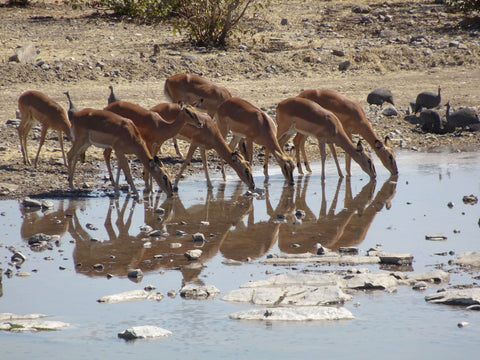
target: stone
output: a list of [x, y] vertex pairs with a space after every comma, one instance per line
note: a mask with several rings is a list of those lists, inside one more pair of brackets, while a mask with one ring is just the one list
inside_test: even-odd
[[390, 117], [391, 116], [397, 116], [398, 114], [397, 109], [396, 111], [395, 107], [390, 105], [390, 106], [385, 107], [382, 111], [382, 115]]
[[54, 205], [52, 201], [47, 200], [43, 200], [42, 199], [41, 204], [42, 209], [53, 209], [54, 207]]
[[404, 265], [409, 265], [413, 263], [413, 255], [409, 254], [396, 254], [384, 252], [379, 252], [374, 255], [380, 258], [380, 263], [383, 264]]
[[194, 242], [205, 242], [205, 237], [203, 233], [200, 233], [198, 232], [192, 235], [192, 237]]
[[185, 285], [180, 291], [180, 296], [186, 299], [212, 299], [216, 297], [220, 294], [220, 290], [218, 290], [215, 286], [211, 285], [203, 285], [199, 286], [189, 285]]
[[27, 259], [25, 255], [19, 252], [16, 252], [12, 255], [11, 260], [13, 262], [19, 264], [21, 264], [27, 260], [25, 259]]
[[22, 206], [26, 208], [40, 208], [42, 207], [42, 203], [40, 201], [32, 199], [28, 197], [25, 197], [22, 201]]
[[480, 288], [472, 288], [474, 289], [450, 290], [438, 292], [434, 294], [428, 295], [424, 298], [428, 302], [442, 304], [457, 306], [463, 306], [480, 305]]
[[340, 308], [323, 306], [308, 306], [304, 307], [286, 307], [264, 308], [242, 311], [230, 314], [229, 318], [237, 320], [250, 320], [273, 321], [303, 321], [326, 320], [330, 320], [353, 319], [354, 317], [350, 311], [344, 308]]
[[143, 277], [143, 273], [141, 269], [133, 269], [129, 271], [128, 276], [130, 278], [139, 278]]
[[184, 256], [189, 260], [197, 260], [201, 257], [202, 253], [202, 250], [198, 249], [192, 249], [194, 250], [189, 250], [184, 253]]
[[459, 253], [457, 256], [457, 261], [456, 259], [455, 264], [463, 266], [467, 266], [480, 267], [480, 251], [473, 251], [469, 252]]
[[33, 45], [30, 43], [25, 44], [27, 45], [17, 47], [15, 51], [15, 54], [9, 57], [9, 61], [21, 63], [32, 63], [36, 60], [38, 53], [39, 55], [39, 50]]
[[472, 195], [467, 195], [463, 196], [462, 201], [466, 204], [474, 205], [478, 203], [478, 199], [475, 195], [471, 194]]
[[352, 290], [382, 290], [390, 292], [394, 291], [398, 285], [398, 281], [392, 274], [386, 273], [380, 273], [374, 274], [365, 273], [359, 274], [345, 276], [344, 279], [346, 282], [346, 288]]
[[158, 237], [162, 236], [162, 231], [160, 230], [153, 230], [148, 233], [148, 236], [153, 237]]
[[338, 67], [340, 71], [344, 71], [349, 70], [347, 69], [351, 66], [351, 62], [347, 60], [348, 61], [341, 62]]
[[23, 332], [27, 331], [34, 332], [38, 331], [59, 330], [70, 326], [70, 324], [64, 322], [49, 320], [40, 320], [49, 316], [42, 314], [36, 314], [18, 315], [10, 313], [0, 313], [0, 329], [13, 332]]
[[336, 285], [330, 285], [326, 286], [295, 286], [277, 287], [243, 288], [231, 291], [221, 298], [223, 301], [240, 303], [245, 303], [257, 305], [300, 306], [315, 306], [333, 304], [342, 304], [352, 299], [352, 296], [345, 293]]
[[148, 325], [142, 326], [135, 326], [127, 329], [120, 333], [118, 333], [118, 337], [128, 340], [140, 339], [153, 338], [158, 338], [171, 336], [172, 332], [168, 330], [159, 327]]
[[430, 235], [425, 235], [425, 239], [427, 240], [434, 241], [444, 241], [448, 238], [446, 234], [434, 234]]
[[144, 300], [148, 297], [149, 293], [144, 290], [133, 290], [124, 292], [121, 293], [104, 296], [97, 300], [97, 302], [106, 304], [126, 302], [130, 302]]

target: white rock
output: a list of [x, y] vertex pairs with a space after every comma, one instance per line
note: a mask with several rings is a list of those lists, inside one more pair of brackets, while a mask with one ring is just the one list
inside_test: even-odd
[[114, 303], [127, 302], [138, 301], [146, 299], [149, 294], [147, 291], [143, 290], [131, 290], [133, 291], [128, 291], [116, 294], [108, 295], [101, 298], [97, 300], [97, 302], [102, 303]]
[[197, 260], [201, 257], [202, 253], [202, 250], [198, 249], [192, 249], [194, 250], [189, 250], [184, 253], [185, 257], [187, 257], [188, 260]]
[[159, 327], [147, 325], [142, 326], [135, 326], [128, 329], [120, 333], [118, 333], [118, 337], [128, 340], [139, 339], [150, 338], [154, 338], [167, 337], [172, 335], [172, 332], [168, 330]]
[[180, 291], [181, 296], [187, 299], [207, 299], [214, 298], [220, 294], [220, 290], [218, 290], [215, 286], [211, 285], [197, 286], [189, 285], [185, 285]]
[[458, 254], [456, 264], [464, 266], [469, 266], [480, 267], [480, 251], [474, 251], [470, 252], [466, 252]]
[[354, 317], [351, 312], [344, 308], [340, 308], [321, 306], [308, 306], [306, 307], [285, 307], [265, 308], [242, 311], [234, 313], [229, 315], [230, 319], [243, 320], [281, 321], [302, 321], [325, 320], [353, 319]]
[[476, 288], [472, 289], [452, 290], [442, 291], [434, 294], [428, 295], [425, 298], [426, 301], [433, 303], [438, 303], [450, 305], [468, 306], [472, 305], [476, 305], [480, 304], [480, 288]]

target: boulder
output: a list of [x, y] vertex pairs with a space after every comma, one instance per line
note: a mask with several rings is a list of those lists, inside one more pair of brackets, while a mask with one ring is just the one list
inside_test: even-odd
[[480, 251], [473, 251], [471, 252], [466, 252], [458, 254], [456, 262], [455, 262], [457, 265], [466, 266], [480, 267]]
[[145, 299], [149, 296], [149, 292], [142, 290], [133, 290], [124, 292], [121, 293], [104, 296], [97, 300], [97, 302], [102, 303], [118, 303], [125, 302], [140, 301]]
[[42, 320], [43, 318], [48, 317], [48, 315], [40, 314], [36, 314], [18, 315], [10, 313], [0, 313], [0, 330], [4, 330], [12, 332], [24, 332], [28, 331], [31, 332], [53, 330], [57, 330], [65, 328], [70, 326], [70, 324], [64, 322], [49, 320]]
[[448, 305], [463, 306], [480, 305], [480, 288], [476, 288], [472, 289], [450, 290], [438, 292], [434, 294], [428, 295], [424, 298], [427, 302], [444, 304]]
[[118, 333], [118, 337], [128, 340], [140, 339], [151, 338], [158, 338], [171, 336], [172, 334], [170, 331], [156, 326], [145, 325], [143, 326], [135, 326], [127, 329], [120, 333]]
[[211, 285], [193, 286], [195, 285], [185, 285], [180, 291], [181, 297], [188, 299], [212, 299], [219, 295], [220, 291], [215, 286]]
[[286, 307], [264, 308], [247, 310], [234, 313], [229, 316], [231, 319], [240, 320], [250, 320], [273, 321], [307, 321], [330, 320], [353, 319], [354, 317], [352, 313], [343, 307], [341, 308], [322, 306], [307, 306], [303, 307]]
[[245, 303], [257, 305], [273, 305], [284, 306], [288, 305], [303, 306], [314, 306], [332, 304], [341, 304], [351, 300], [352, 296], [344, 293], [338, 286], [331, 285], [327, 286], [297, 286], [275, 287], [247, 288], [243, 288], [231, 291], [221, 298], [222, 300], [230, 302]]

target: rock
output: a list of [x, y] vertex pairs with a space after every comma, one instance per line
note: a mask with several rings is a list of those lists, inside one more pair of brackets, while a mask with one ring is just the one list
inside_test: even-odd
[[147, 299], [149, 292], [142, 290], [132, 290], [116, 294], [104, 296], [97, 300], [97, 302], [102, 303], [109, 304], [114, 303], [129, 302], [138, 301]]
[[175, 233], [176, 236], [185, 236], [188, 234], [184, 231], [180, 230], [176, 230]]
[[405, 280], [409, 283], [407, 284], [413, 284], [420, 281], [438, 284], [444, 282], [449, 282], [450, 280], [450, 275], [448, 272], [440, 270], [433, 270], [428, 272], [415, 274], [411, 274], [407, 275]]
[[333, 304], [342, 304], [352, 299], [352, 296], [344, 293], [337, 285], [319, 286], [299, 286], [262, 287], [248, 288], [243, 288], [231, 291], [221, 298], [223, 301], [259, 305], [294, 306], [315, 306]]
[[143, 225], [139, 227], [141, 232], [149, 233], [153, 231], [153, 228], [151, 226], [147, 225]]
[[167, 292], [167, 296], [171, 298], [175, 298], [177, 295], [177, 291], [175, 290], [170, 290]]
[[22, 201], [22, 206], [26, 208], [40, 208], [42, 207], [42, 203], [40, 201], [32, 199], [28, 197], [25, 197]]
[[423, 281], [422, 281], [415, 283], [412, 288], [415, 290], [425, 290], [427, 287], [427, 283]]
[[169, 243], [168, 246], [173, 249], [179, 248], [183, 246], [182, 245], [181, 243]]
[[332, 49], [332, 54], [336, 56], [342, 57], [345, 56], [345, 52], [343, 50], [335, 49], [333, 51]]
[[467, 195], [463, 196], [463, 202], [466, 204], [474, 205], [478, 203], [478, 198], [474, 195], [470, 194], [472, 195]]
[[153, 237], [158, 237], [162, 236], [162, 231], [160, 230], [153, 230], [148, 233], [148, 236]]
[[30, 43], [28, 43], [24, 46], [20, 46], [16, 48], [15, 53], [15, 54], [9, 57], [9, 61], [21, 63], [32, 63], [36, 60], [38, 53], [39, 55], [39, 50], [33, 45]]
[[128, 276], [130, 278], [139, 278], [143, 277], [143, 273], [141, 269], [133, 269], [129, 271]]
[[434, 241], [443, 241], [447, 240], [447, 235], [445, 234], [433, 234], [431, 235], [425, 235], [425, 239], [427, 240]]
[[467, 322], [461, 322], [456, 325], [460, 328], [462, 328], [467, 326], [470, 324]]
[[288, 24], [288, 19], [284, 18], [282, 18], [281, 21], [280, 25], [281, 24], [283, 26], [289, 25]]
[[382, 111], [382, 115], [387, 116], [397, 116], [398, 114], [397, 109], [396, 111], [395, 107], [390, 105], [390, 106], [385, 107]]
[[390, 292], [394, 291], [398, 285], [398, 281], [392, 274], [386, 273], [371, 274], [365, 273], [367, 274], [358, 274], [345, 276], [344, 279], [346, 282], [346, 288], [353, 290], [382, 290]]
[[357, 13], [365, 14], [371, 12], [371, 7], [365, 4], [357, 4], [359, 5], [354, 5], [352, 8], [352, 12]]
[[220, 291], [215, 286], [211, 285], [193, 286], [195, 285], [185, 285], [180, 291], [180, 296], [186, 299], [212, 299], [219, 295]]
[[449, 201], [447, 205], [449, 208], [453, 208], [454, 207], [454, 203], [450, 201], [450, 203]]
[[29, 331], [34, 332], [38, 331], [59, 330], [70, 326], [70, 324], [64, 322], [48, 320], [39, 320], [49, 316], [42, 314], [36, 314], [18, 315], [10, 313], [0, 313], [0, 330], [4, 330], [14, 332], [22, 332]]
[[348, 61], [341, 62], [338, 67], [340, 71], [345, 71], [351, 66], [351, 62], [347, 60]]
[[434, 294], [428, 295], [424, 298], [427, 302], [458, 306], [463, 306], [480, 305], [480, 288], [475, 288], [473, 289], [451, 290], [446, 291], [442, 291]]
[[192, 237], [194, 242], [205, 242], [205, 237], [203, 233], [200, 233], [198, 232], [192, 235]]
[[128, 340], [141, 339], [150, 338], [154, 338], [167, 337], [172, 335], [172, 332], [156, 326], [145, 325], [143, 326], [135, 326], [127, 329], [120, 333], [118, 333], [118, 337]]
[[330, 320], [353, 319], [354, 317], [352, 313], [345, 308], [341, 308], [321, 306], [308, 306], [306, 307], [298, 307], [294, 308], [290, 307], [285, 307], [265, 308], [242, 311], [230, 314], [229, 318], [237, 320], [251, 320], [274, 321], [301, 321], [324, 320]]
[[295, 217], [298, 219], [303, 219], [306, 215], [305, 211], [303, 210], [296, 210], [295, 213]]
[[202, 253], [202, 250], [196, 249], [192, 249], [194, 250], [189, 250], [184, 253], [185, 257], [189, 260], [197, 260], [201, 257]]
[[42, 199], [41, 204], [42, 209], [53, 209], [54, 207], [54, 205], [52, 201], [47, 200], [43, 200]]
[[384, 264], [403, 265], [409, 265], [413, 263], [413, 255], [409, 254], [396, 254], [384, 252], [378, 252], [374, 255], [380, 258], [380, 263]]
[[455, 262], [455, 264], [463, 266], [467, 266], [480, 267], [480, 251], [473, 251], [471, 252], [467, 252], [461, 253], [457, 255], [457, 259]]
[[16, 252], [12, 255], [11, 260], [13, 262], [19, 264], [21, 264], [27, 260], [26, 256], [19, 252]]
[[359, 251], [357, 247], [339, 247], [338, 252], [340, 253], [357, 254], [358, 254], [358, 250]]

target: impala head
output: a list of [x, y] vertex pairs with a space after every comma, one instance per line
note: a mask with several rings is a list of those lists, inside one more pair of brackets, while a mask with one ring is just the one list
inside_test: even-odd
[[277, 151], [276, 152], [275, 150], [274, 155], [277, 160], [277, 161], [281, 168], [283, 174], [285, 178], [289, 185], [294, 185], [293, 172], [295, 168], [295, 164], [292, 158], [289, 157], [284, 154]]
[[253, 178], [251, 166], [249, 164], [242, 155], [236, 151], [231, 153], [233, 163], [233, 167], [242, 181], [248, 186], [250, 190], [255, 190], [255, 184]]
[[205, 119], [203, 117], [204, 115], [199, 113], [196, 111], [194, 106], [183, 103], [185, 102], [180, 101], [178, 104], [181, 111], [182, 112], [186, 115], [185, 118], [185, 123], [188, 124], [192, 125], [198, 128], [202, 128], [205, 123]]
[[149, 163], [150, 171], [152, 175], [162, 190], [166, 193], [168, 197], [171, 197], [174, 193], [170, 177], [163, 164], [156, 155]]
[[363, 147], [363, 143], [359, 140], [357, 144], [357, 153], [359, 156], [357, 160], [357, 162], [361, 167], [372, 179], [376, 177], [376, 171], [373, 162], [372, 158], [367, 154]]
[[389, 147], [390, 139], [387, 135], [383, 144], [380, 140], [375, 140], [375, 145], [376, 151], [385, 167], [388, 169], [393, 176], [398, 174], [398, 170], [394, 154], [391, 148]]

